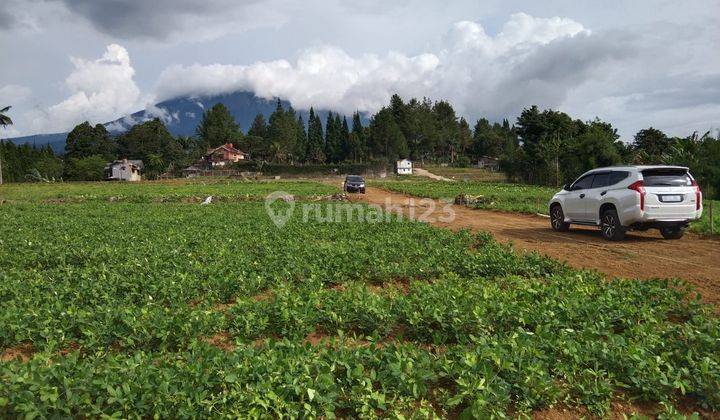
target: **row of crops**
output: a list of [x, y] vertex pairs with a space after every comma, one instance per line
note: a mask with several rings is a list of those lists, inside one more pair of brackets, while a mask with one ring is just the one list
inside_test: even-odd
[[[221, 202], [206, 206], [179, 202], [155, 202], [153, 195], [167, 196], [166, 188], [140, 191], [151, 199], [141, 202], [94, 200], [53, 204], [19, 196], [0, 206], [0, 407], [0, 417], [276, 417], [449, 417], [464, 415], [480, 418], [527, 415], [552, 406], [580, 407], [598, 415], [610, 413], [613, 401], [649, 401], [657, 412], [675, 413], [675, 407], [711, 414], [720, 407], [720, 322], [711, 309], [701, 304], [683, 282], [607, 280], [595, 273], [574, 270], [538, 255], [517, 253], [486, 235], [437, 229], [420, 223], [394, 220], [369, 223], [303, 221], [299, 212], [280, 230], [271, 222], [261, 201]], [[277, 187], [295, 195], [314, 195], [309, 183], [281, 183]], [[232, 184], [233, 194], [261, 198], [256, 184]], [[35, 197], [56, 197], [51, 185], [47, 191], [34, 191]], [[118, 196], [113, 184], [95, 195]], [[179, 190], [178, 196], [199, 192]]]
[[[478, 208], [511, 212], [530, 213], [542, 213], [547, 214], [547, 203], [560, 188], [518, 184], [482, 182], [471, 181], [467, 182], [444, 182], [415, 179], [410, 180], [376, 181], [372, 185], [382, 188], [411, 195], [436, 199], [453, 199], [461, 194], [482, 197], [473, 205]], [[706, 234], [711, 232], [710, 221], [710, 200], [705, 199], [704, 204], [704, 212], [701, 219], [690, 226], [696, 232]], [[718, 233], [720, 229], [720, 201], [715, 200], [712, 207], [715, 225], [714, 232]]]
[[299, 196], [320, 196], [334, 193], [338, 190], [331, 186], [305, 181], [268, 181], [260, 182], [231, 180], [220, 178], [203, 178], [196, 180], [175, 180], [135, 183], [118, 183], [80, 182], [49, 184], [16, 183], [3, 185], [0, 189], [0, 199], [10, 203], [23, 202], [39, 202], [53, 204], [73, 203], [93, 201], [110, 201], [139, 203], [146, 202], [191, 202], [203, 199], [211, 195], [220, 201], [240, 201], [261, 199], [275, 191], [286, 191]]

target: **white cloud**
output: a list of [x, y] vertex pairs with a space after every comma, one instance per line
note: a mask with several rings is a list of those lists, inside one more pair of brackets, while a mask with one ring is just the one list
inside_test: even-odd
[[[252, 91], [263, 98], [283, 97], [299, 108], [317, 107], [334, 109], [347, 113], [357, 110], [373, 112], [386, 104], [393, 93], [403, 96], [427, 96], [451, 100], [461, 112], [471, 115], [505, 115], [509, 112], [516, 112], [521, 98], [504, 93], [508, 83], [516, 83], [513, 72], [524, 71], [529, 79], [538, 83], [527, 85], [522, 92], [533, 98], [542, 98], [547, 90], [559, 91], [544, 105], [555, 106], [564, 99], [567, 88], [582, 81], [572, 75], [560, 80], [553, 80], [554, 75], [542, 73], [545, 68], [534, 69], [531, 61], [545, 49], [556, 55], [555, 59], [562, 60], [557, 51], [549, 48], [552, 44], [575, 39], [568, 47], [574, 53], [592, 38], [590, 32], [577, 22], [562, 18], [536, 18], [523, 13], [513, 14], [497, 36], [488, 36], [480, 23], [465, 21], [456, 23], [446, 35], [440, 50], [410, 56], [399, 52], [391, 52], [384, 55], [368, 54], [352, 56], [335, 46], [319, 46], [302, 51], [295, 62], [281, 60], [242, 65], [213, 64], [209, 65], [171, 66], [161, 73], [156, 92], [159, 99], [190, 95], [211, 95], [240, 90]], [[582, 58], [582, 63], [569, 63], [579, 72], [587, 73], [590, 65], [608, 59], [610, 51]]]
[[145, 101], [133, 79], [135, 71], [131, 64], [128, 52], [124, 47], [116, 44], [107, 45], [105, 53], [100, 59], [90, 60], [72, 57], [71, 61], [75, 68], [65, 81], [65, 85], [71, 94], [68, 98], [43, 110], [31, 111], [30, 122], [35, 132], [52, 132], [69, 130], [78, 123], [86, 120], [92, 123], [102, 123], [135, 111], [144, 107]]
[[[420, 30], [415, 54], [387, 50], [384, 43], [379, 48], [360, 46], [356, 49], [381, 53], [355, 53], [355, 47], [339, 40], [335, 31], [306, 40], [313, 47], [298, 51], [296, 58], [257, 62], [245, 65], [225, 64], [172, 65], [161, 72], [151, 95], [143, 95], [134, 81], [135, 73], [126, 50], [118, 45], [109, 46], [102, 58], [96, 60], [72, 59], [74, 70], [64, 83], [69, 92], [63, 101], [53, 98], [54, 106], [44, 106], [41, 99], [28, 97], [21, 85], [32, 86], [34, 95], [51, 93], [7, 71], [12, 85], [1, 88], [21, 99], [14, 111], [15, 129], [25, 134], [67, 130], [81, 121], [105, 122], [120, 118], [117, 129], [157, 116], [168, 122], [179, 117], [147, 105], [153, 98], [195, 97], [198, 116], [203, 110], [203, 96], [247, 90], [266, 98], [279, 97], [290, 100], [296, 108], [321, 107], [348, 113], [357, 110], [372, 112], [387, 104], [391, 94], [449, 100], [465, 118], [513, 119], [525, 107], [533, 104], [560, 109], [584, 120], [599, 117], [613, 123], [627, 140], [639, 129], [652, 125], [676, 135], [720, 126], [720, 55], [714, 54], [720, 34], [715, 16], [687, 23], [683, 22], [617, 23], [610, 29], [595, 26], [592, 31], [576, 20], [562, 17], [542, 18], [516, 12], [495, 31], [471, 20], [449, 24], [444, 35], [422, 40], [423, 34], [437, 32]], [[62, 1], [85, 18], [93, 17], [106, 33], [137, 33], [139, 37], [158, 39], [175, 38], [175, 30], [204, 26], [201, 21], [225, 18], [217, 13], [175, 13], [161, 27], [155, 27], [147, 5], [109, 17], [93, 1]], [[199, 53], [184, 48], [182, 58], [158, 58], [158, 62], [178, 62]], [[353, 27], [347, 24], [347, 33], [365, 33], [373, 30], [372, 24]], [[264, 3], [252, 0], [238, 7], [232, 14]], [[203, 43], [203, 49], [226, 48], [227, 42]], [[161, 56], [167, 45], [152, 44], [151, 53]], [[279, 43], [277, 49], [283, 58], [290, 43]], [[150, 54], [134, 41], [134, 54]], [[122, 116], [147, 107], [146, 113], [126, 118]], [[151, 71], [144, 75], [143, 83], [151, 82], [156, 75]], [[276, 54], [274, 47], [258, 42], [270, 54]], [[213, 0], [212, 4], [220, 8], [230, 0]], [[388, 16], [379, 16], [375, 24], [387, 24]], [[267, 12], [288, 15], [289, 8]], [[498, 22], [491, 19], [485, 19], [493, 29]], [[292, 27], [304, 32], [304, 23]], [[136, 31], [138, 24], [147, 31]], [[268, 0], [280, 4], [287, 0]], [[147, 17], [140, 23], [136, 16]]]
[[590, 33], [583, 25], [570, 19], [557, 17], [549, 18], [537, 18], [524, 13], [516, 13], [511, 16], [509, 21], [505, 23], [500, 33], [494, 37], [487, 35], [482, 25], [476, 22], [468, 21], [461, 21], [454, 24], [452, 28], [445, 36], [445, 42], [456, 52], [463, 52], [468, 51], [481, 52], [483, 56], [494, 57], [506, 54], [511, 50], [531, 50], [534, 46], [546, 44], [561, 38]]

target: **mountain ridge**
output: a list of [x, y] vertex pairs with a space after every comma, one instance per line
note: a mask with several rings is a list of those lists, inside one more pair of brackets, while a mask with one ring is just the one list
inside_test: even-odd
[[[149, 106], [145, 109], [103, 124], [114, 137], [126, 131], [136, 124], [155, 118], [160, 118], [173, 136], [192, 136], [201, 120], [204, 111], [219, 103], [223, 103], [228, 109], [240, 126], [244, 133], [248, 131], [256, 114], [263, 114], [267, 121], [276, 108], [276, 102], [278, 98], [266, 99], [259, 97], [251, 92], [241, 91], [224, 94], [196, 97], [180, 97], [168, 100]], [[56, 133], [31, 135], [5, 139], [17, 144], [34, 144], [38, 146], [50, 145], [57, 154], [63, 154], [67, 132]], [[309, 110], [301, 109], [295, 109], [307, 126]], [[316, 110], [324, 126], [329, 110]], [[291, 105], [289, 101], [280, 99], [282, 106], [286, 109]], [[364, 125], [368, 120], [367, 115], [361, 114]]]

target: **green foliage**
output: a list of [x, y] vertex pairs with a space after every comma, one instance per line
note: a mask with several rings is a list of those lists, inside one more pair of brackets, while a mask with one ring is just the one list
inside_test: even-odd
[[409, 152], [406, 140], [399, 126], [395, 120], [391, 108], [383, 108], [374, 116], [370, 123], [369, 130], [369, 148], [370, 156], [375, 159], [384, 158], [391, 160], [407, 157]]
[[308, 126], [306, 159], [308, 162], [319, 163], [325, 162], [326, 158], [324, 151], [324, 141], [322, 124], [318, 115], [315, 113], [313, 108], [311, 107], [309, 115]]
[[500, 157], [504, 151], [508, 142], [514, 135], [509, 128], [507, 121], [504, 121], [505, 124], [501, 125], [497, 123], [491, 124], [486, 118], [482, 118], [477, 121], [474, 127], [471, 152], [473, 157], [477, 159], [483, 156]]
[[12, 125], [13, 123], [12, 119], [7, 115], [6, 116], [7, 112], [11, 109], [11, 106], [7, 106], [1, 109], [0, 110], [0, 126], [3, 126]]
[[60, 180], [63, 175], [63, 162], [52, 154], [50, 152], [36, 161], [32, 171], [41, 177], [50, 180]]
[[105, 182], [69, 183], [50, 185], [4, 185], [0, 191], [0, 198], [14, 202], [24, 202], [31, 203], [59, 201], [69, 203], [92, 202], [124, 202], [141, 203], [164, 202], [199, 202], [211, 195], [218, 201], [255, 201], [264, 199], [271, 192], [280, 190], [299, 197], [318, 195], [328, 195], [338, 191], [334, 186], [304, 181], [249, 182], [215, 178], [205, 178], [197, 181], [184, 180], [180, 183], [176, 181], [162, 181], [135, 183], [109, 183]]
[[650, 164], [660, 164], [662, 160], [663, 155], [669, 147], [671, 143], [666, 134], [659, 130], [652, 127], [641, 130], [635, 135], [633, 145], [636, 150], [640, 152], [636, 159], [637, 163]]
[[433, 114], [435, 115], [436, 129], [436, 134], [438, 141], [436, 147], [435, 154], [441, 156], [443, 160], [454, 162], [457, 153], [460, 147], [460, 129], [458, 125], [457, 117], [453, 108], [447, 101], [438, 101], [433, 106]]
[[23, 182], [28, 180], [27, 175], [36, 171], [38, 171], [42, 177], [59, 179], [62, 175], [62, 161], [55, 156], [52, 150], [49, 146], [38, 148], [33, 145], [26, 144], [20, 145], [16, 145], [10, 141], [0, 141], [0, 157], [2, 169], [2, 176], [3, 182]]
[[346, 154], [345, 146], [348, 144], [343, 131], [343, 126], [339, 114], [334, 114], [330, 111], [327, 116], [325, 127], [325, 150], [324, 150], [327, 162], [336, 163], [345, 160]]
[[[164, 185], [136, 184], [150, 199], [138, 204], [93, 200], [72, 204], [9, 203], [0, 207], [0, 349], [30, 342], [36, 352], [26, 364], [18, 360], [0, 361], [0, 417], [8, 417], [327, 417], [488, 417], [523, 416], [552, 405], [586, 406], [593, 414], [607, 413], [614, 398], [662, 402], [658, 414], [669, 417], [678, 415], [672, 404], [687, 395], [706, 409], [718, 409], [720, 323], [712, 311], [695, 300], [688, 286], [675, 280], [609, 281], [596, 273], [577, 271], [535, 254], [517, 254], [488, 235], [440, 230], [424, 224], [393, 219], [375, 224], [342, 221], [338, 223], [304, 222], [297, 211], [283, 230], [271, 223], [261, 202], [217, 203], [207, 206], [164, 202], [169, 189], [183, 195], [225, 187], [253, 195], [268, 187], [306, 194], [332, 187], [307, 183], [260, 183]], [[117, 194], [126, 185], [100, 184], [70, 184], [86, 197]], [[69, 194], [67, 185], [29, 185], [28, 199]], [[226, 334], [235, 348], [222, 350], [207, 342], [218, 333]]]
[[218, 103], [209, 110], [204, 112], [202, 121], [197, 128], [197, 135], [200, 139], [206, 148], [214, 148], [226, 143], [238, 143], [243, 139], [243, 134], [240, 127], [237, 123], [232, 115], [224, 104]]
[[257, 114], [253, 121], [252, 125], [248, 131], [248, 136], [253, 136], [261, 138], [267, 137], [267, 133], [268, 127], [263, 114]]
[[708, 132], [701, 136], [695, 133], [685, 138], [673, 138], [669, 140], [669, 146], [663, 152], [662, 159], [665, 164], [682, 165], [691, 168], [692, 174], [698, 181], [706, 196], [717, 197], [720, 193], [720, 165], [716, 164], [720, 161], [720, 137], [714, 138]]
[[99, 155], [90, 156], [81, 158], [70, 158], [66, 159], [65, 164], [63, 177], [67, 180], [76, 181], [82, 180], [89, 181], [99, 181], [104, 179], [104, 169], [107, 163], [106, 157]]
[[563, 112], [550, 110], [540, 111], [535, 105], [524, 110], [518, 118], [515, 131], [522, 142], [521, 146], [508, 142], [501, 160], [501, 166], [508, 175], [523, 182], [534, 184], [545, 184], [558, 186], [571, 181], [584, 172], [593, 168], [618, 164], [622, 162], [621, 149], [616, 131], [610, 124], [597, 120], [586, 122], [575, 120]]
[[276, 109], [270, 117], [266, 140], [267, 148], [267, 154], [266, 158], [272, 162], [281, 163], [291, 163], [304, 160], [305, 144], [304, 135], [300, 135], [301, 129], [304, 133], [304, 128], [301, 123], [292, 107], [284, 110], [278, 98]]
[[71, 158], [80, 159], [95, 156], [102, 156], [107, 162], [115, 159], [117, 146], [106, 129], [102, 124], [98, 124], [93, 127], [86, 121], [74, 127], [72, 131], [67, 136], [65, 148], [65, 158], [69, 159]]
[[152, 178], [166, 171], [173, 162], [181, 161], [185, 157], [185, 153], [179, 143], [169, 132], [161, 120], [157, 118], [134, 126], [118, 138], [118, 154], [124, 158], [142, 160], [146, 166], [144, 176]]
[[231, 168], [243, 171], [260, 172], [265, 175], [281, 175], [285, 176], [308, 175], [322, 176], [344, 174], [368, 174], [380, 172], [387, 169], [386, 165], [381, 162], [350, 163], [324, 164], [309, 164], [295, 165], [275, 163], [268, 163], [253, 161], [247, 162], [239, 162], [232, 165]]
[[351, 131], [348, 135], [348, 158], [355, 162], [362, 161], [367, 158], [367, 138], [366, 133], [361, 121], [359, 112], [354, 112], [352, 119], [352, 127]]

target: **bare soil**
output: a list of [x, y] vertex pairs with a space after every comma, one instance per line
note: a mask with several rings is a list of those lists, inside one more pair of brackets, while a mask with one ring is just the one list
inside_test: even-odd
[[4, 349], [0, 354], [0, 361], [3, 362], [14, 361], [12, 360], [20, 359], [24, 363], [28, 362], [35, 352], [35, 351], [31, 343], [20, 343], [18, 345]]
[[454, 182], [455, 180], [448, 178], [443, 176], [437, 175], [426, 170], [421, 168], [414, 168], [413, 171], [415, 176], [422, 176], [441, 181]]
[[234, 341], [228, 332], [223, 331], [216, 334], [210, 337], [206, 337], [202, 339], [209, 344], [214, 346], [222, 350], [227, 352], [231, 352], [235, 350], [236, 346]]
[[466, 229], [490, 232], [499, 242], [512, 243], [516, 250], [535, 251], [565, 262], [575, 268], [595, 269], [611, 277], [647, 279], [654, 278], [681, 278], [691, 283], [700, 294], [704, 301], [715, 306], [716, 310], [720, 310], [720, 240], [689, 233], [679, 240], [664, 240], [657, 229], [644, 232], [629, 232], [623, 242], [608, 242], [602, 238], [598, 228], [573, 226], [569, 232], [559, 233], [552, 230], [548, 219], [540, 216], [473, 209], [457, 205], [449, 205], [456, 215], [452, 221], [444, 221], [446, 203], [409, 196], [376, 188], [368, 187], [365, 194], [354, 194], [350, 196], [350, 201], [363, 201], [385, 207], [388, 198], [394, 208], [399, 207], [406, 217], [412, 210], [416, 216], [429, 211], [428, 221], [433, 225], [455, 230]]

